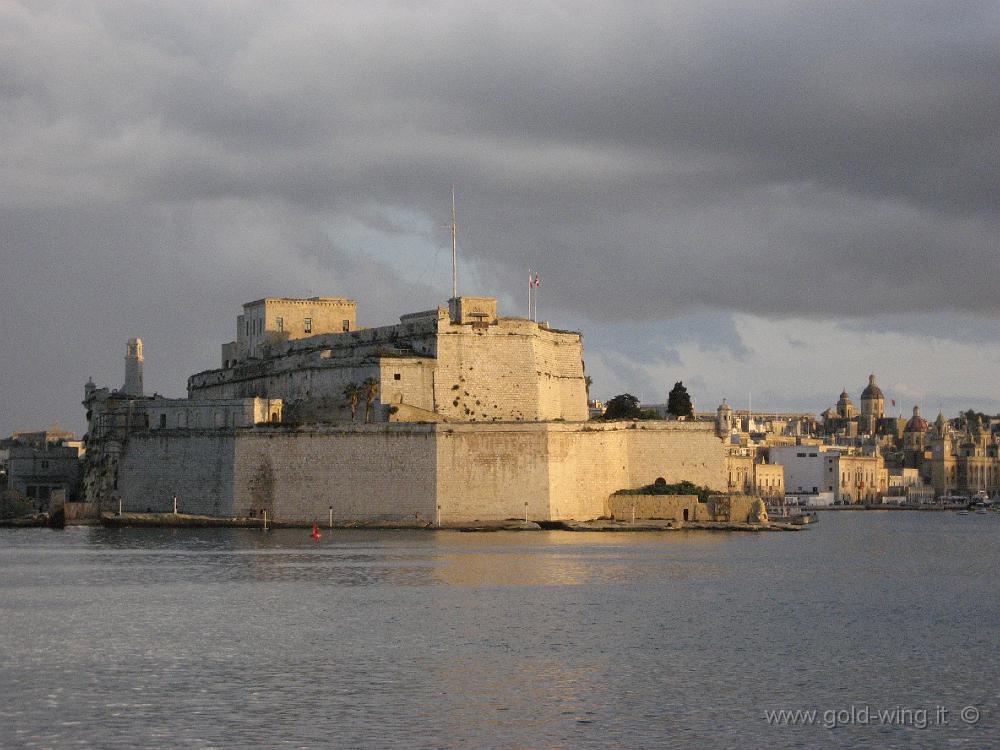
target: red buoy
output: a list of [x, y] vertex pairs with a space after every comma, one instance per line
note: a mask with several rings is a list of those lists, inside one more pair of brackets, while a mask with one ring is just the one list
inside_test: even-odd
[[322, 536], [319, 530], [318, 525], [315, 521], [313, 527], [310, 537], [315, 540], [319, 540]]

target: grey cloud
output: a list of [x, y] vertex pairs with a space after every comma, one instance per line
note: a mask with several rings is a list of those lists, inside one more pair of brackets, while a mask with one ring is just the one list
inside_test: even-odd
[[[182, 384], [186, 372], [213, 364], [238, 303], [267, 293], [356, 295], [371, 323], [387, 322], [405, 305], [422, 308], [436, 303], [447, 289], [410, 257], [416, 244], [445, 246], [449, 186], [458, 186], [462, 256], [474, 262], [488, 291], [518, 302], [528, 265], [543, 271], [546, 308], [570, 326], [593, 320], [637, 341], [648, 334], [666, 358], [685, 337], [684, 326], [661, 321], [717, 313], [716, 323], [691, 329], [742, 357], [741, 342], [724, 328], [729, 312], [798, 317], [910, 316], [945, 311], [972, 321], [997, 317], [1000, 301], [993, 275], [998, 235], [1000, 29], [995, 3], [896, 2], [879, 3], [607, 3], [512, 6], [495, 3], [199, 3], [5, 4], [0, 10], [0, 259], [6, 270], [0, 288], [21, 322], [60, 315], [60, 327], [9, 336], [7, 347], [38, 347], [39, 365], [8, 365], [1, 383], [24, 402], [41, 391], [28, 384], [55, 349], [74, 369], [62, 388], [117, 358], [121, 338], [138, 334], [163, 344], [163, 379]], [[367, 227], [387, 245], [383, 254], [365, 253], [330, 232], [350, 221]], [[602, 332], [587, 346], [615, 346]]]

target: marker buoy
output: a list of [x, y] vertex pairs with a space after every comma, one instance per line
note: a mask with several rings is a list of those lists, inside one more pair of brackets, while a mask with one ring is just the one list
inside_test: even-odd
[[317, 522], [314, 522], [312, 531], [310, 535], [313, 540], [319, 540], [322, 536], [319, 530]]

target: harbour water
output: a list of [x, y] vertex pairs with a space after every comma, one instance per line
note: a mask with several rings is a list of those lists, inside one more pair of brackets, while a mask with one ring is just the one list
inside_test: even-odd
[[[328, 531], [316, 542], [303, 530], [69, 528], [0, 530], [0, 747], [272, 748], [379, 747], [983, 747], [1000, 745], [1000, 515], [960, 517], [951, 513], [828, 513], [802, 534], [654, 533]], [[817, 711], [784, 721], [769, 711]]]

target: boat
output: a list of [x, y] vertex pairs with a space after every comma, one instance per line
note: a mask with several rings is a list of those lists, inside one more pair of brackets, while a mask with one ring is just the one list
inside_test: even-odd
[[970, 513], [967, 509], [957, 510], [957, 515], [968, 516]]

